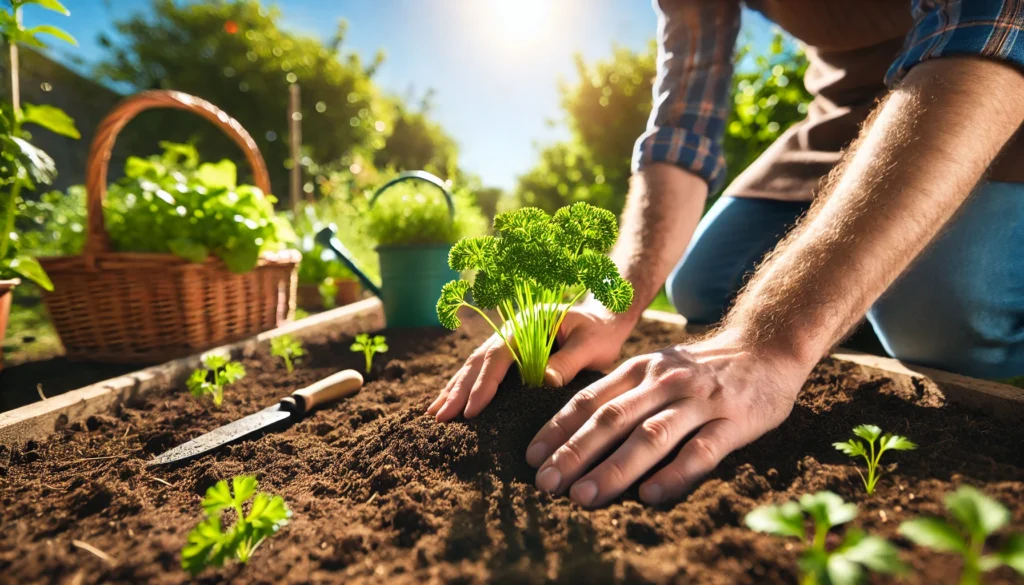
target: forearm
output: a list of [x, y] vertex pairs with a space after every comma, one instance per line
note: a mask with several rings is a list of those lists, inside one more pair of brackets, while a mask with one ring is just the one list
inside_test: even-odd
[[781, 350], [811, 367], [863, 316], [869, 307], [912, 262], [956, 212], [1024, 118], [1024, 76], [1006, 65], [970, 58], [946, 58], [919, 64], [887, 98], [832, 178], [806, 219], [783, 241], [741, 295], [723, 325], [763, 348]]
[[636, 321], [662, 288], [669, 273], [685, 251], [701, 217], [707, 197], [708, 186], [704, 180], [671, 164], [649, 164], [634, 175], [621, 221], [620, 234], [611, 254], [621, 273], [634, 286], [634, 303], [625, 318]]

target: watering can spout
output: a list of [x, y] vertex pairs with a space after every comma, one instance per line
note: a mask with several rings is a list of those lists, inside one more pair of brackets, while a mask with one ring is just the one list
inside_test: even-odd
[[377, 297], [381, 297], [381, 289], [357, 266], [351, 253], [337, 237], [336, 231], [328, 226], [317, 233], [315, 240], [322, 246], [333, 251], [338, 258], [352, 271], [364, 287]]

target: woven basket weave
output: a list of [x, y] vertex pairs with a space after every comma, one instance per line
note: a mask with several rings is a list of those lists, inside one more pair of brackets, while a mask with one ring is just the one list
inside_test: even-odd
[[88, 156], [86, 174], [87, 204], [87, 234], [82, 255], [39, 259], [54, 283], [54, 291], [45, 295], [45, 302], [69, 359], [84, 361], [121, 362], [151, 362], [172, 359], [252, 335], [275, 327], [293, 317], [295, 305], [296, 269], [300, 256], [295, 250], [262, 255], [256, 267], [245, 274], [232, 274], [220, 260], [210, 256], [205, 263], [192, 263], [171, 254], [115, 253], [105, 228], [102, 204], [106, 192], [107, 169], [116, 137], [122, 128], [140, 112], [155, 108], [174, 108], [196, 113], [216, 125], [241, 147], [254, 174], [254, 184], [268, 194], [270, 185], [266, 166], [251, 136], [236, 121], [209, 102], [183, 93], [170, 91], [148, 91], [132, 96], [117, 105], [99, 125]]

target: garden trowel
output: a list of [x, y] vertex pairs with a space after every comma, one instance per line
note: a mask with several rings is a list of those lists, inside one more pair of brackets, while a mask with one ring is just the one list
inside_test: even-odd
[[312, 409], [354, 394], [359, 391], [363, 383], [363, 377], [356, 370], [343, 370], [307, 387], [297, 390], [274, 405], [218, 428], [192, 440], [169, 450], [146, 464], [151, 467], [185, 462], [228, 444], [299, 420]]

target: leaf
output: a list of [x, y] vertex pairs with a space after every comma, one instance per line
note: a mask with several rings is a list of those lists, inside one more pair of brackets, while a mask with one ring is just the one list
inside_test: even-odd
[[882, 431], [878, 426], [865, 424], [857, 426], [853, 430], [854, 434], [872, 442], [878, 439], [881, 435]]
[[70, 13], [66, 7], [58, 0], [22, 0], [22, 4], [25, 5], [34, 4], [51, 11], [57, 12], [65, 16], [69, 16]]
[[235, 189], [237, 185], [237, 170], [235, 164], [229, 160], [224, 159], [218, 163], [205, 163], [199, 166], [197, 173], [198, 179], [208, 187], [215, 188], [223, 188], [231, 190]]
[[375, 351], [378, 353], [384, 353], [388, 351], [389, 350], [389, 346], [385, 343], [380, 343], [375, 346]]
[[134, 156], [129, 156], [126, 161], [125, 168], [125, 175], [130, 178], [136, 178], [145, 176], [156, 169], [155, 163], [149, 160]]
[[350, 350], [354, 352], [360, 352], [364, 350], [365, 348], [364, 344], [358, 342], [354, 342], [350, 347]]
[[454, 270], [459, 271], [488, 269], [494, 265], [497, 246], [497, 240], [492, 236], [463, 238], [454, 244], [450, 250], [448, 258], [449, 266]]
[[856, 563], [840, 555], [833, 554], [828, 556], [825, 571], [828, 581], [832, 585], [859, 585], [863, 579], [863, 569]]
[[39, 262], [35, 259], [27, 256], [19, 255], [12, 259], [8, 264], [9, 269], [39, 286], [41, 288], [49, 292], [54, 290], [52, 282]]
[[255, 498], [246, 520], [259, 530], [275, 530], [286, 523], [291, 514], [283, 498], [279, 496], [272, 496], [266, 493], [258, 493]]
[[845, 442], [836, 442], [832, 444], [836, 449], [852, 457], [861, 456], [866, 456], [866, 452], [863, 445], [864, 444], [859, 441], [852, 439]]
[[254, 476], [237, 476], [232, 479], [232, 485], [234, 493], [234, 502], [239, 505], [250, 499], [256, 493], [258, 486], [258, 482]]
[[209, 255], [208, 249], [200, 243], [188, 238], [183, 237], [173, 239], [168, 242], [168, 246], [172, 254], [194, 263], [201, 263], [205, 262]]
[[77, 40], [67, 32], [55, 26], [49, 25], [40, 25], [24, 30], [25, 33], [34, 37], [39, 34], [47, 34], [53, 36], [70, 44], [73, 46], [78, 46]]
[[188, 534], [186, 546], [182, 549], [182, 568], [195, 576], [208, 566], [222, 566], [224, 558], [223, 549], [228, 539], [221, 531], [220, 516], [210, 516], [205, 519]]
[[234, 361], [226, 363], [220, 375], [222, 384], [227, 385], [238, 381], [245, 377], [246, 371], [243, 365]]
[[461, 322], [457, 315], [458, 309], [465, 303], [464, 298], [466, 293], [469, 289], [469, 283], [462, 280], [455, 280], [443, 285], [440, 297], [437, 303], [436, 309], [441, 325], [451, 330], [457, 329], [461, 324]]
[[971, 534], [986, 536], [996, 531], [1008, 523], [1011, 518], [1009, 511], [997, 501], [989, 497], [971, 486], [962, 486], [953, 493], [946, 496], [945, 501], [946, 506]]
[[900, 559], [898, 549], [891, 543], [883, 538], [867, 535], [859, 531], [849, 531], [843, 544], [836, 550], [833, 556], [841, 556], [852, 562], [862, 565], [877, 573], [896, 574], [906, 571], [906, 567]]
[[1022, 575], [1024, 575], [1024, 534], [1018, 533], [1010, 536], [1004, 546], [996, 555], [1001, 562], [1010, 567]]
[[76, 139], [80, 139], [80, 134], [74, 124], [74, 120], [61, 109], [48, 105], [39, 105], [25, 104], [22, 111], [22, 118], [23, 122], [35, 124], [60, 135]]
[[890, 435], [888, 434], [883, 436], [880, 442], [880, 451], [893, 450], [915, 450], [918, 446], [907, 438], [899, 435]]
[[259, 259], [260, 247], [251, 241], [247, 241], [230, 250], [222, 250], [217, 252], [217, 256], [222, 260], [230, 271], [237, 274], [245, 273], [251, 270], [255, 267]]
[[25, 164], [33, 180], [39, 183], [50, 184], [56, 175], [56, 168], [53, 159], [45, 152], [37, 148], [23, 139], [11, 136], [11, 138], [18, 147], [20, 156]]
[[225, 366], [229, 360], [221, 354], [208, 354], [202, 357], [202, 362], [209, 370], [216, 370]]
[[917, 518], [900, 523], [899, 530], [900, 534], [915, 544], [943, 552], [955, 552], [962, 553], [966, 552], [968, 545], [960, 533], [946, 521], [938, 518]]
[[212, 385], [207, 380], [207, 370], [201, 369], [192, 372], [186, 383], [187, 387], [192, 395], [196, 397], [201, 397], [214, 390]]
[[786, 536], [790, 536], [802, 539], [805, 538], [804, 519], [803, 514], [798, 504], [794, 502], [788, 502], [778, 506], [772, 505], [759, 507], [753, 510], [744, 517], [744, 524], [753, 531]]
[[813, 494], [805, 494], [799, 499], [800, 507], [813, 518], [816, 524], [824, 525], [830, 528], [846, 523], [856, 518], [858, 510], [856, 504], [844, 502], [842, 498], [836, 494], [828, 491], [823, 491]]
[[227, 481], [221, 480], [208, 489], [204, 499], [201, 504], [207, 514], [211, 514], [234, 505], [234, 499], [229, 488]]

